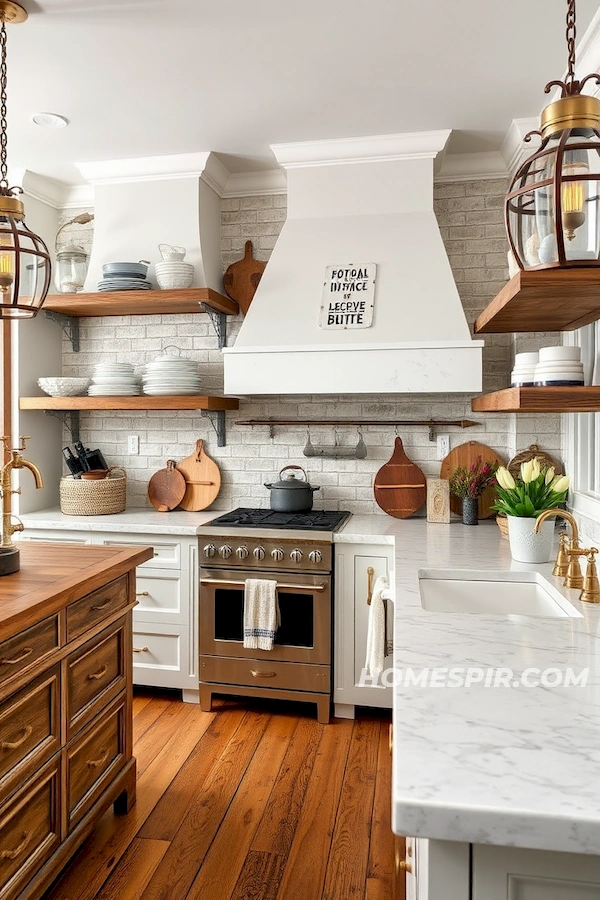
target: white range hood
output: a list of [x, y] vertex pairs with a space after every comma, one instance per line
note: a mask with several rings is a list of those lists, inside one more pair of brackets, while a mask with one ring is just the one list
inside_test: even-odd
[[[227, 394], [311, 394], [429, 392], [481, 392], [483, 341], [472, 340], [433, 210], [433, 162], [448, 140], [449, 130], [271, 146], [288, 177], [288, 216], [234, 346], [224, 349], [224, 387]], [[360, 268], [373, 263], [377, 265], [372, 326], [364, 328], [323, 328], [319, 326], [327, 266]]]

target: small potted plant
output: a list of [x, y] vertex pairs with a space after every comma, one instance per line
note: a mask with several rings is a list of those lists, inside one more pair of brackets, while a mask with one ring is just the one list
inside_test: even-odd
[[541, 466], [539, 458], [521, 464], [519, 475], [515, 479], [505, 467], [499, 467], [496, 473], [496, 490], [498, 499], [492, 508], [507, 515], [509, 538], [512, 557], [517, 561], [532, 563], [548, 562], [551, 553], [554, 523], [552, 518], [543, 522], [537, 535], [534, 531], [537, 517], [545, 510], [558, 506], [565, 501], [570, 482], [569, 476], [556, 476], [554, 468]]
[[479, 498], [485, 490], [496, 482], [496, 471], [498, 466], [497, 462], [483, 462], [481, 455], [477, 461], [468, 467], [462, 466], [455, 469], [449, 481], [450, 491], [462, 500], [462, 520], [465, 525], [478, 525], [478, 506]]

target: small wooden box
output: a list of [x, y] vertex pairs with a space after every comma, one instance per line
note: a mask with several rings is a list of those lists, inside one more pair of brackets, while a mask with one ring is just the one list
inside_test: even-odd
[[432, 478], [427, 478], [427, 521], [433, 523], [450, 524], [450, 500], [449, 481], [446, 479]]

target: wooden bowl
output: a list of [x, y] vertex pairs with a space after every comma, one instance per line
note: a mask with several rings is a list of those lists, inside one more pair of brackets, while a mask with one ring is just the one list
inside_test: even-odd
[[81, 478], [85, 480], [98, 480], [103, 479], [107, 477], [109, 473], [109, 469], [102, 469], [98, 470], [92, 470], [81, 474]]

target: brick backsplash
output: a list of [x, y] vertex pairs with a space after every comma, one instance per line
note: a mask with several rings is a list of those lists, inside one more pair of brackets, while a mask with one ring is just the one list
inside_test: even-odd
[[[462, 394], [256, 397], [241, 402], [240, 411], [227, 413], [227, 446], [219, 449], [210, 422], [195, 411], [97, 412], [81, 415], [81, 436], [87, 447], [101, 446], [110, 464], [124, 465], [128, 474], [128, 504], [145, 507], [148, 478], [170, 458], [178, 460], [192, 453], [197, 438], [205, 439], [208, 451], [222, 469], [222, 488], [215, 507], [269, 506], [269, 493], [262, 483], [273, 479], [285, 464], [302, 464], [312, 483], [322, 487], [315, 497], [315, 508], [344, 508], [358, 514], [382, 513], [373, 500], [372, 483], [375, 472], [391, 455], [395, 434], [390, 427], [365, 426], [361, 431], [369, 452], [366, 460], [305, 458], [301, 452], [307, 437], [306, 427], [276, 426], [271, 437], [268, 428], [236, 425], [236, 420], [272, 416], [428, 418], [470, 418], [479, 424], [467, 430], [449, 428], [451, 448], [469, 439], [481, 440], [507, 457], [533, 442], [560, 456], [560, 416], [483, 415], [471, 413], [470, 396]], [[507, 184], [504, 178], [435, 185], [435, 210], [469, 326], [507, 279], [506, 244], [503, 221], [503, 199]], [[222, 358], [208, 317], [202, 314], [81, 319], [81, 353], [73, 353], [66, 338], [63, 345], [63, 371], [65, 375], [88, 375], [99, 360], [128, 360], [140, 365], [154, 358], [167, 344], [175, 344], [199, 363], [206, 392], [222, 392]], [[286, 217], [286, 195], [270, 195], [223, 199], [221, 205], [221, 241], [223, 268], [241, 257], [246, 239], [252, 239], [256, 257], [267, 261]], [[488, 335], [484, 351], [484, 391], [507, 387], [514, 351], [550, 342], [545, 335], [526, 336]], [[435, 444], [430, 442], [427, 427], [399, 428], [408, 455], [430, 476], [440, 473]], [[334, 428], [322, 426], [310, 429], [314, 446], [334, 444]], [[91, 244], [91, 227], [73, 226], [69, 235], [85, 246]], [[358, 435], [354, 428], [342, 427], [338, 437], [343, 446], [355, 445]], [[140, 455], [126, 455], [128, 434], [140, 435]], [[228, 320], [228, 344], [233, 344], [242, 319]], [[65, 210], [59, 221], [66, 221], [82, 210]]]

